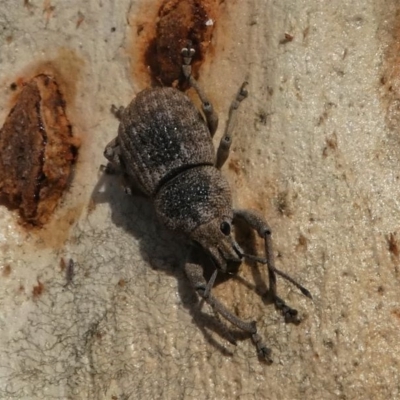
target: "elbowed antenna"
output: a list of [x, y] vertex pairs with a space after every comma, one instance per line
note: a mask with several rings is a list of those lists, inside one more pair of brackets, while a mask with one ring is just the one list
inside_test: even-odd
[[241, 258], [245, 257], [245, 254], [242, 249], [236, 241], [232, 238], [232, 244], [233, 248], [239, 257]]
[[263, 258], [253, 255], [242, 253], [242, 257], [258, 262], [262, 264], [267, 264], [269, 269], [279, 275], [283, 278], [290, 282], [299, 289], [302, 293], [302, 294], [311, 299], [312, 299], [312, 296], [310, 292], [295, 280], [287, 274], [285, 272], [281, 271], [274, 266], [269, 264], [268, 260], [267, 258]]

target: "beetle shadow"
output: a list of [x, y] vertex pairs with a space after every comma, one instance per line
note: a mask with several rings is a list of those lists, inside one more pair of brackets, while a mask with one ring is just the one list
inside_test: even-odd
[[[185, 237], [170, 232], [158, 221], [154, 208], [150, 200], [143, 195], [126, 195], [118, 181], [118, 176], [104, 173], [99, 179], [92, 193], [91, 198], [94, 204], [109, 203], [111, 210], [111, 218], [113, 223], [131, 235], [138, 241], [141, 257], [154, 269], [175, 277], [178, 283], [178, 293], [183, 305], [189, 312], [193, 321], [201, 331], [208, 342], [225, 356], [232, 356], [233, 352], [217, 340], [216, 335], [233, 344], [238, 341], [248, 340], [251, 335], [228, 325], [218, 317], [217, 313], [209, 313], [202, 310], [204, 301], [199, 299], [184, 272], [184, 264], [189, 255], [191, 248], [190, 244]], [[206, 279], [211, 276], [212, 268], [207, 264], [204, 268], [204, 274]], [[220, 273], [216, 285], [232, 277], [232, 275], [225, 277]], [[249, 283], [242, 281], [251, 290], [255, 290]]]

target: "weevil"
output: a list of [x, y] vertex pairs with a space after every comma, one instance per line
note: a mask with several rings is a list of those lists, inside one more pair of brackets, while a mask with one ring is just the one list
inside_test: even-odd
[[[271, 230], [262, 216], [254, 211], [233, 208], [231, 192], [228, 182], [220, 171], [228, 157], [232, 139], [234, 125], [240, 103], [247, 97], [247, 81], [242, 85], [231, 105], [226, 127], [216, 153], [212, 141], [218, 125], [218, 118], [211, 103], [191, 73], [191, 64], [194, 50], [189, 46], [182, 50], [182, 71], [190, 86], [194, 88], [202, 103], [202, 114], [185, 94], [172, 87], [149, 88], [140, 92], [126, 108], [120, 108], [115, 112], [120, 121], [117, 137], [107, 145], [104, 154], [109, 162], [107, 171], [120, 171], [126, 178], [126, 192], [131, 193], [133, 188], [140, 191], [154, 203], [155, 211], [162, 224], [172, 231], [186, 235], [195, 247], [200, 247], [212, 262], [214, 270], [208, 283], [204, 277], [203, 265], [190, 261], [185, 264], [186, 275], [199, 296], [205, 300], [214, 310], [234, 326], [249, 334], [261, 359], [271, 362], [271, 351], [263, 342], [257, 331], [256, 321], [245, 322], [231, 312], [213, 296], [212, 289], [218, 273], [229, 273], [230, 264], [240, 264], [245, 258], [267, 265], [269, 280], [269, 292], [277, 309], [281, 311], [287, 322], [299, 322], [298, 311], [290, 307], [277, 295], [276, 275], [280, 275], [300, 289], [303, 294], [311, 298], [311, 293], [292, 278], [275, 267], [272, 247]], [[264, 241], [266, 257], [245, 254], [233, 236], [232, 225], [239, 220], [249, 225]]]

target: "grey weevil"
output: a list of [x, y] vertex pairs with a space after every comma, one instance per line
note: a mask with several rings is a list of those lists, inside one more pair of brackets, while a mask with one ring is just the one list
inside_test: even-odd
[[[107, 145], [104, 154], [109, 162], [106, 170], [122, 172], [126, 180], [126, 190], [137, 189], [154, 203], [156, 214], [161, 222], [172, 231], [184, 234], [195, 245], [200, 246], [213, 262], [215, 269], [209, 281], [205, 281], [203, 266], [193, 262], [185, 262], [185, 273], [199, 296], [205, 300], [214, 310], [233, 325], [250, 335], [261, 359], [271, 362], [270, 349], [265, 346], [257, 332], [256, 321], [247, 322], [240, 319], [232, 313], [213, 296], [211, 292], [218, 272], [229, 273], [229, 265], [241, 263], [245, 258], [267, 265], [269, 278], [269, 292], [277, 309], [281, 311], [287, 322], [299, 322], [296, 310], [290, 307], [277, 295], [276, 273], [299, 288], [304, 295], [311, 298], [311, 293], [289, 276], [275, 267], [272, 246], [271, 231], [267, 223], [258, 213], [249, 210], [233, 209], [230, 188], [220, 169], [228, 157], [237, 110], [241, 101], [247, 97], [246, 82], [242, 85], [230, 107], [228, 122], [216, 154], [212, 140], [218, 126], [218, 117], [211, 104], [191, 73], [191, 61], [195, 51], [189, 46], [182, 50], [183, 63], [182, 71], [190, 86], [194, 88], [201, 100], [204, 117], [185, 94], [172, 87], [149, 88], [140, 92], [126, 108], [122, 108], [115, 112], [120, 121], [117, 137]], [[231, 233], [232, 224], [240, 220], [247, 224], [264, 240], [266, 258], [245, 254]]]

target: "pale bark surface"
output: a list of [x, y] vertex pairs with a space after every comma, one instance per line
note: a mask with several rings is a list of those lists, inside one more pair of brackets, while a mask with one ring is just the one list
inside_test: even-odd
[[[303, 314], [301, 325], [286, 325], [271, 304], [266, 306], [254, 290], [254, 272], [244, 264], [239, 273], [243, 280], [233, 279], [216, 286], [214, 294], [243, 319], [256, 319], [260, 333], [273, 351], [274, 362], [270, 367], [260, 363], [249, 339], [233, 346], [207, 326], [208, 307], [196, 312], [195, 297], [181, 267], [184, 250], [156, 221], [152, 210], [144, 199], [126, 197], [116, 179], [103, 177], [99, 171], [105, 145], [116, 135], [118, 122], [109, 111], [111, 104], [126, 105], [144, 82], [131, 76], [132, 43], [127, 37], [137, 30], [127, 25], [128, 15], [140, 11], [145, 1], [29, 1], [0, 0], [0, 124], [10, 111], [11, 83], [51, 60], [68, 82], [67, 112], [75, 132], [82, 140], [75, 176], [53, 222], [39, 234], [25, 231], [16, 224], [15, 214], [0, 206], [0, 399], [399, 399], [400, 259], [400, 140], [398, 46], [399, 30], [395, 20], [398, 7], [396, 0], [311, 1], [263, 0], [229, 1], [216, 26], [213, 53], [200, 70], [200, 82], [219, 112], [221, 125], [214, 142], [218, 143], [231, 100], [244, 79], [249, 79], [249, 98], [242, 104], [231, 157], [223, 169], [233, 188], [235, 206], [258, 209], [272, 226], [277, 266], [292, 275], [312, 292], [314, 302], [300, 295], [297, 290], [278, 279], [279, 294]], [[60, 258], [75, 260], [73, 279], [66, 285], [66, 272], [60, 268]], [[92, 193], [98, 203], [94, 206], [90, 201]]]

